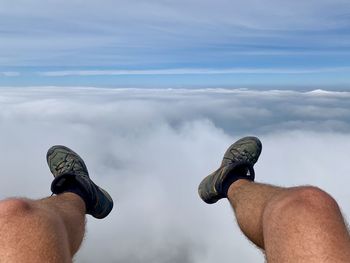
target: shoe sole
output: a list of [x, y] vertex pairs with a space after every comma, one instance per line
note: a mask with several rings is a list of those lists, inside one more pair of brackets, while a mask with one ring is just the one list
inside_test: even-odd
[[102, 203], [107, 203], [110, 205], [104, 210], [98, 214], [94, 214], [92, 215], [96, 218], [101, 219], [105, 217], [110, 213], [113, 208], [114, 204], [113, 200], [107, 191], [97, 185], [93, 182], [89, 176], [87, 167], [86, 167], [85, 163], [81, 157], [75, 152], [69, 148], [65, 146], [61, 145], [55, 145], [50, 148], [47, 153], [46, 158], [49, 167], [51, 172], [55, 178], [61, 175], [55, 175], [55, 170], [54, 172], [51, 168], [51, 161], [55, 155], [55, 151], [60, 151], [67, 155], [70, 154], [74, 155], [78, 160], [83, 167], [87, 174], [87, 176], [94, 186], [99, 193], [97, 198], [103, 198], [106, 200]]

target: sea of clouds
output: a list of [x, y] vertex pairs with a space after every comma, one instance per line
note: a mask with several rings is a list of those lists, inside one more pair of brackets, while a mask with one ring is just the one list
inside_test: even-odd
[[38, 198], [50, 195], [49, 187], [52, 177], [47, 167], [45, 157], [47, 149], [54, 144], [63, 144], [78, 152], [84, 158], [94, 181], [110, 192], [115, 201], [115, 208], [107, 219], [99, 220], [87, 217], [87, 236], [74, 262], [110, 262], [135, 263], [142, 262], [169, 263], [252, 262], [264, 262], [263, 255], [244, 238], [236, 225], [232, 210], [225, 199], [211, 206], [200, 201], [197, 192], [197, 187], [202, 178], [217, 168], [227, 147], [242, 136], [251, 135], [259, 136], [263, 144], [263, 152], [256, 166], [256, 181], [288, 186], [311, 184], [321, 187], [332, 194], [342, 208], [345, 217], [350, 217], [350, 195], [348, 189], [350, 181], [349, 155], [350, 143], [350, 92], [330, 92], [319, 90], [309, 92], [272, 90], [188, 89], [124, 89], [33, 87], [29, 88], [0, 88], [0, 147], [1, 171], [0, 198], [19, 196]]

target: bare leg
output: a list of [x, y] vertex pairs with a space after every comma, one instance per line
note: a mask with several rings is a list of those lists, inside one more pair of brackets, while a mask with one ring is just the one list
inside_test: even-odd
[[238, 223], [244, 234], [253, 242], [260, 247], [265, 250], [266, 256], [269, 263], [278, 263], [291, 262], [295, 263], [310, 262], [321, 263], [325, 262], [340, 263], [350, 262], [350, 237], [337, 203], [326, 193], [318, 188], [312, 187], [281, 188], [262, 184], [255, 183], [244, 180], [239, 180], [230, 186], [228, 194], [228, 198], [235, 212]]
[[266, 206], [271, 199], [283, 191], [283, 188], [281, 188], [263, 184], [253, 183], [247, 180], [239, 180], [231, 185], [228, 192], [228, 198], [235, 212], [238, 223], [243, 233], [255, 244], [261, 248], [264, 248], [263, 229], [263, 216]]
[[71, 193], [65, 193], [59, 195], [35, 201], [26, 199], [10, 199], [0, 202], [0, 262], [46, 262], [50, 263], [59, 262], [72, 262], [72, 258], [78, 249], [83, 239], [85, 223], [85, 203], [78, 195]]

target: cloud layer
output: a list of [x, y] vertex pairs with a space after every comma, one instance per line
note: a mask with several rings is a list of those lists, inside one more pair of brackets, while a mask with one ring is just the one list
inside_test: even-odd
[[65, 144], [80, 153], [85, 160], [95, 181], [110, 191], [116, 202], [116, 208], [106, 220], [100, 221], [88, 218], [88, 233], [82, 248], [76, 258], [76, 262], [173, 262], [204, 263], [232, 260], [240, 262], [261, 262], [264, 258], [242, 236], [234, 222], [231, 209], [225, 200], [211, 207], [201, 202], [197, 194], [197, 186], [202, 178], [217, 167], [224, 151], [235, 140], [247, 134], [257, 135], [263, 140], [264, 151], [256, 167], [258, 181], [287, 186], [303, 184], [314, 184], [330, 192], [339, 202], [345, 215], [350, 216], [350, 210], [348, 189], [350, 169], [346, 166], [350, 144], [350, 93], [316, 90], [312, 92], [236, 90], [216, 89], [184, 90], [101, 89], [93, 88], [1, 88], [0, 93], [0, 140], [2, 167], [0, 197], [23, 196], [38, 198], [49, 195], [49, 185], [52, 179], [45, 163], [46, 150], [53, 144]]

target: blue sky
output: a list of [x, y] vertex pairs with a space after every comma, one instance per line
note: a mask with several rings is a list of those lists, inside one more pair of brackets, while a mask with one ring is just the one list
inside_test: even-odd
[[318, 87], [346, 89], [350, 83], [350, 2], [345, 0], [293, 1], [280, 0], [264, 1], [253, 0], [239, 1], [218, 0], [164, 1], [157, 0], [145, 1], [114, 1], [110, 0], [98, 1], [87, 0], [63, 1], [15, 0], [11, 1], [0, 1], [0, 86], [30, 86], [47, 85], [70, 86], [155, 87], [213, 86], [236, 87]]

